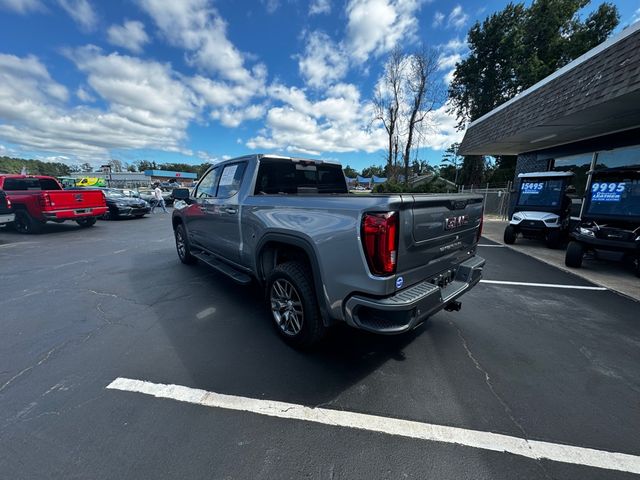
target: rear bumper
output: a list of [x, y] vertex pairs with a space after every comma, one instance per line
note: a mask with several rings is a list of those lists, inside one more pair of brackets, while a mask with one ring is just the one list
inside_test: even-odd
[[345, 318], [348, 324], [354, 327], [377, 333], [388, 334], [396, 334], [405, 332], [414, 328], [426, 319], [466, 292], [479, 282], [482, 277], [482, 269], [485, 263], [483, 258], [475, 256], [458, 266], [453, 282], [442, 288], [427, 281], [424, 281], [398, 292], [392, 296], [381, 298], [375, 298], [358, 295], [351, 296], [345, 303]]
[[3, 224], [12, 222], [15, 220], [15, 216], [12, 212], [11, 214], [0, 214], [0, 224]]
[[44, 220], [75, 220], [80, 218], [100, 216], [104, 214], [107, 210], [107, 206], [103, 207], [91, 207], [76, 209], [71, 209], [52, 211], [43, 211], [42, 214]]

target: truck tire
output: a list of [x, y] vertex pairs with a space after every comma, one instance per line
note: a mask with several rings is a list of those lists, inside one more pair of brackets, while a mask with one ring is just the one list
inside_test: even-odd
[[557, 249], [561, 246], [562, 240], [562, 234], [560, 229], [553, 229], [548, 232], [546, 238], [546, 244], [548, 248], [553, 249]]
[[83, 228], [88, 228], [93, 226], [96, 222], [96, 217], [88, 217], [90, 218], [85, 218], [79, 219], [76, 221], [79, 226]]
[[308, 349], [318, 344], [323, 337], [326, 331], [319, 309], [311, 274], [308, 267], [301, 262], [289, 261], [276, 266], [268, 276], [267, 281], [266, 296], [268, 307], [271, 312], [274, 327], [284, 341], [295, 348]]
[[581, 267], [584, 254], [584, 248], [582, 244], [576, 241], [572, 241], [568, 244], [565, 256], [565, 265], [570, 267], [577, 268]]
[[176, 247], [179, 259], [183, 263], [188, 265], [192, 265], [197, 263], [197, 258], [192, 255], [188, 238], [184, 226], [180, 223], [175, 227], [174, 234], [176, 243]]
[[508, 225], [505, 229], [503, 239], [505, 244], [509, 244], [510, 245], [515, 243], [517, 234], [516, 233], [515, 229], [512, 225]]
[[25, 234], [35, 234], [39, 233], [42, 229], [43, 223], [35, 219], [27, 212], [23, 210], [19, 210], [15, 212], [14, 228], [17, 232]]

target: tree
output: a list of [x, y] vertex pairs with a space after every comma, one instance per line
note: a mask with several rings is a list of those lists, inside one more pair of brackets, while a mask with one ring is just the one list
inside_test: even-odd
[[451, 109], [457, 116], [459, 129], [463, 129], [467, 123], [480, 117], [581, 55], [608, 37], [619, 22], [618, 10], [614, 5], [603, 3], [582, 22], [577, 13], [588, 4], [590, 0], [534, 0], [528, 8], [522, 3], [510, 3], [502, 10], [486, 18], [482, 24], [476, 22], [468, 32], [469, 56], [457, 64], [449, 90]]
[[458, 176], [458, 171], [459, 167], [462, 163], [464, 157], [458, 154], [460, 143], [453, 143], [445, 150], [442, 157], [441, 164], [448, 164], [453, 167], [454, 175], [453, 179], [446, 178], [457, 184]]
[[442, 99], [441, 81], [435, 77], [438, 68], [437, 53], [433, 50], [428, 50], [423, 47], [422, 51], [410, 56], [408, 62], [408, 71], [406, 79], [409, 105], [408, 116], [406, 123], [407, 132], [404, 144], [403, 160], [405, 183], [408, 182], [411, 151], [414, 146], [417, 130], [421, 128], [427, 116]]
[[366, 178], [369, 178], [373, 176], [382, 177], [386, 175], [385, 171], [385, 167], [381, 165], [377, 166], [371, 166], [367, 167], [362, 170], [362, 176]]
[[86, 173], [93, 172], [93, 167], [87, 162], [83, 163], [82, 163], [80, 167], [81, 172]]
[[137, 169], [135, 164], [130, 164], [128, 165], [127, 166], [127, 171], [130, 172], [137, 172]]
[[387, 173], [391, 171], [391, 167], [397, 163], [398, 151], [398, 121], [402, 98], [402, 82], [405, 57], [397, 46], [390, 54], [385, 65], [382, 80], [376, 88], [373, 99], [374, 119], [381, 122], [387, 134], [388, 146], [386, 161], [386, 169]]
[[108, 162], [111, 167], [112, 172], [120, 172], [124, 171], [123, 164], [120, 160], [116, 159], [112, 159]]
[[343, 169], [343, 171], [345, 176], [351, 178], [355, 178], [357, 175], [358, 177], [358, 172], [354, 169], [348, 165]]
[[469, 155], [464, 157], [458, 178], [461, 185], [481, 185], [484, 179], [487, 167], [485, 156]]

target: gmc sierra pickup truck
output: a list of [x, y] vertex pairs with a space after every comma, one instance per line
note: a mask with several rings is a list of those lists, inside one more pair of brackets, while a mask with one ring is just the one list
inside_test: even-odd
[[13, 224], [16, 230], [21, 233], [38, 233], [44, 224], [49, 221], [61, 223], [67, 220], [74, 220], [82, 227], [89, 227], [95, 224], [97, 218], [107, 211], [104, 194], [99, 190], [65, 191], [55, 178], [46, 176], [6, 175], [0, 175], [0, 189], [4, 190], [13, 206], [15, 217]]
[[266, 155], [252, 155], [224, 161], [209, 169], [193, 190], [174, 189], [177, 204], [172, 219], [178, 256], [184, 264], [203, 262], [243, 284], [256, 280], [265, 287], [266, 301], [277, 331], [283, 339], [294, 346], [304, 348], [317, 343], [331, 324], [342, 321], [353, 327], [384, 334], [397, 334], [415, 328], [440, 309], [460, 310], [458, 298], [481, 280], [484, 259], [476, 256], [476, 246], [481, 232], [483, 208], [482, 197], [477, 195], [403, 194], [349, 194], [341, 166], [334, 163]]
[[13, 211], [12, 207], [11, 202], [7, 197], [4, 191], [0, 190], [0, 226], [13, 222], [15, 217]]

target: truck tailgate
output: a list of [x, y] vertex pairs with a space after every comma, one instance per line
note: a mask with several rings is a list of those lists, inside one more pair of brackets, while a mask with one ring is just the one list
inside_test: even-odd
[[434, 195], [402, 195], [403, 202], [399, 243], [397, 273], [403, 276], [405, 286], [443, 274], [452, 277], [456, 266], [471, 256], [478, 239], [478, 230], [481, 222], [483, 209], [482, 197], [475, 195], [457, 195], [452, 199], [451, 194], [446, 197]]
[[66, 190], [54, 191], [50, 190], [46, 192], [50, 199], [50, 204], [45, 209], [46, 211], [69, 210], [80, 210], [90, 208], [101, 207], [105, 205], [105, 200], [102, 191], [98, 190]]

